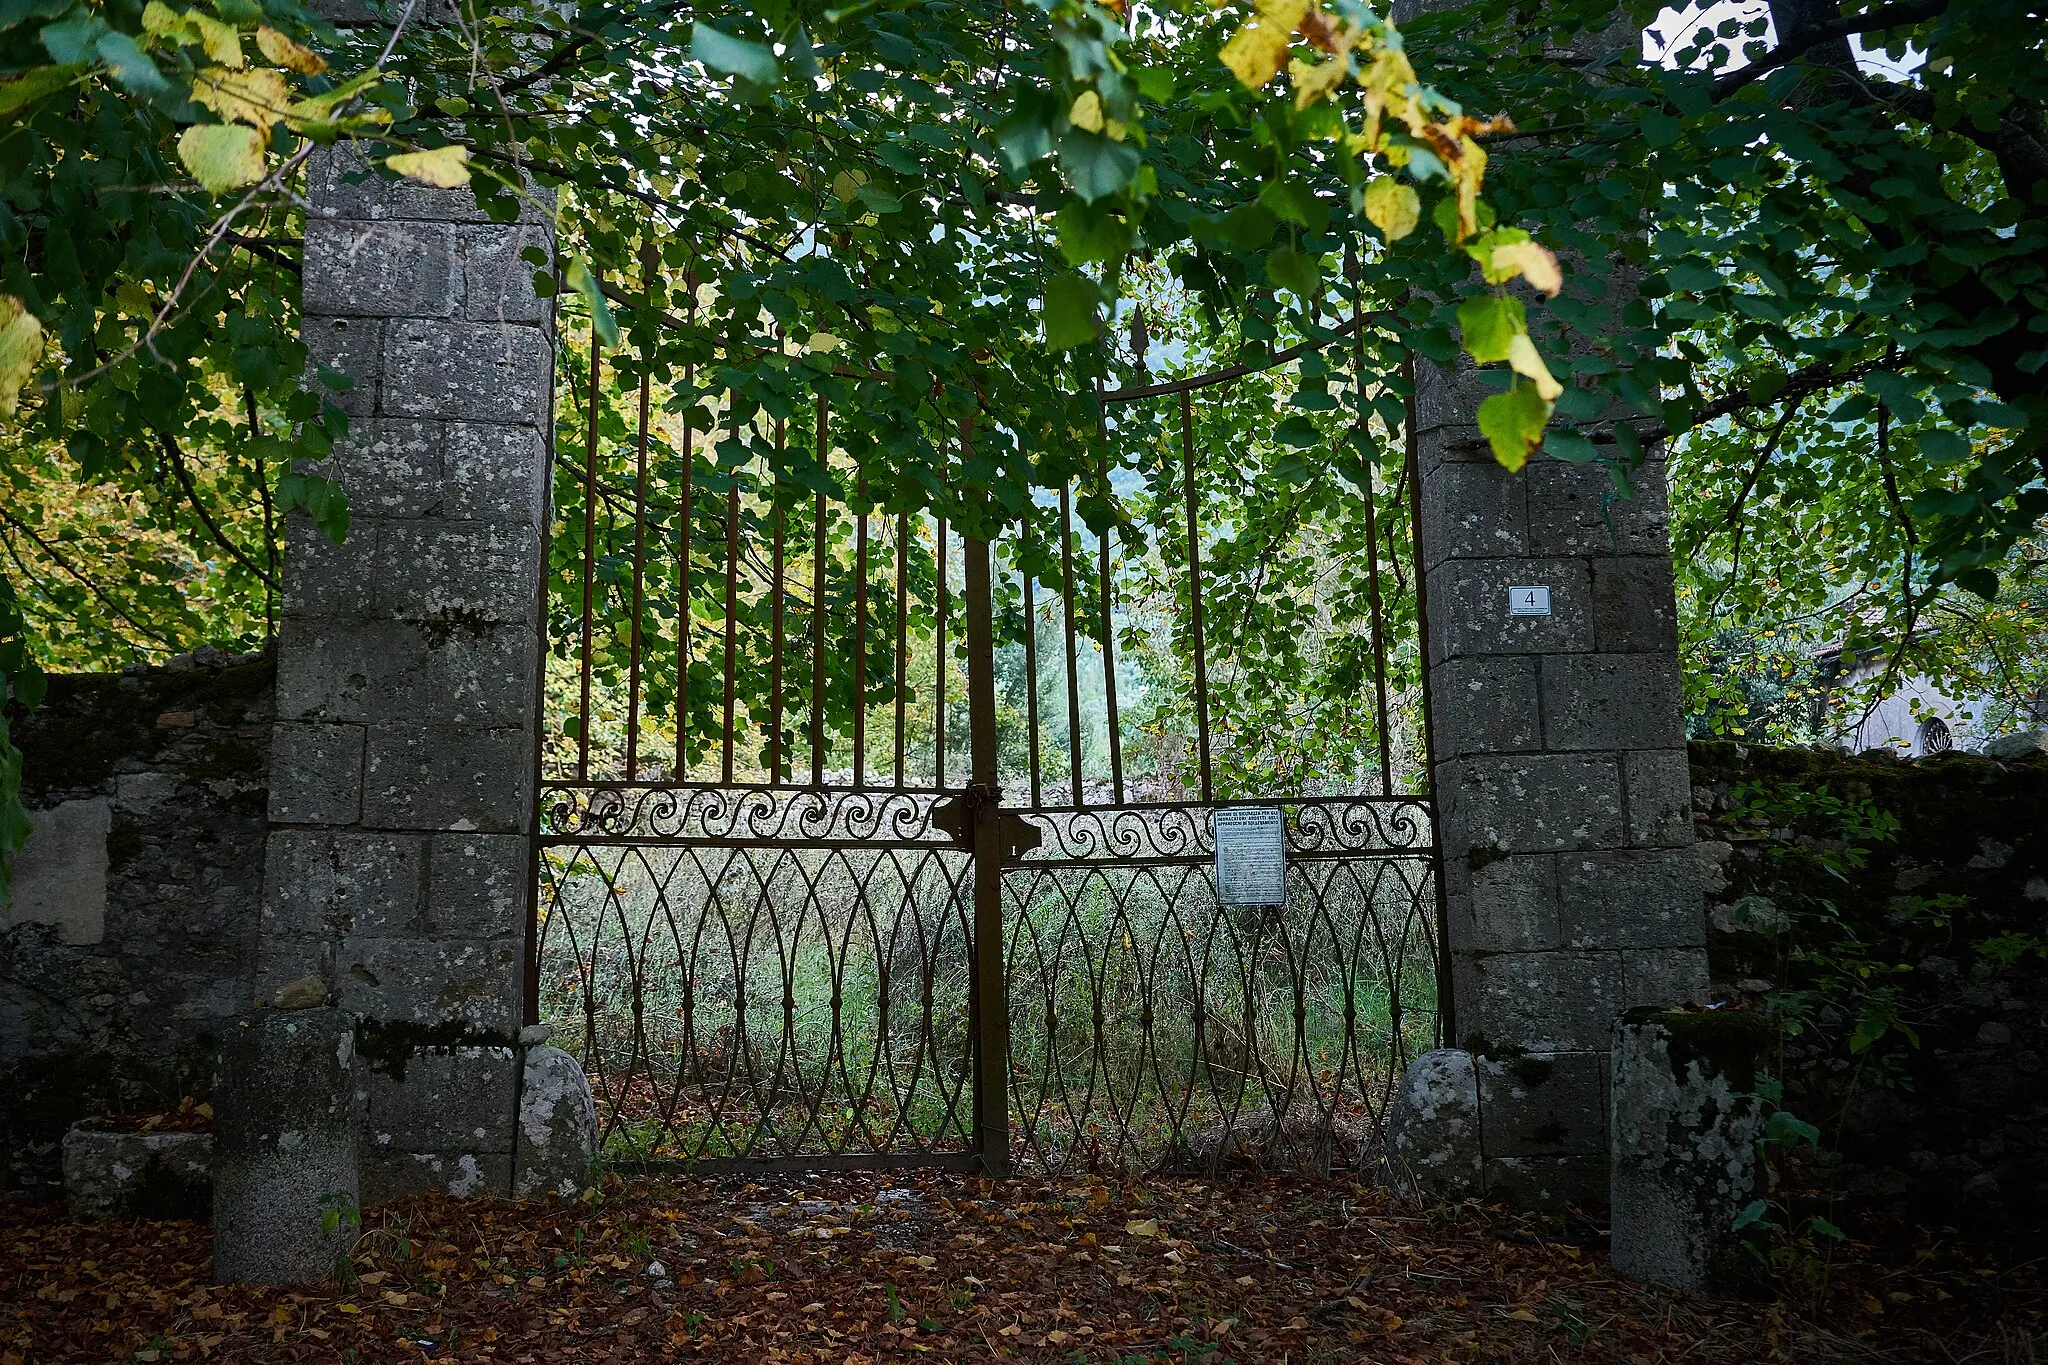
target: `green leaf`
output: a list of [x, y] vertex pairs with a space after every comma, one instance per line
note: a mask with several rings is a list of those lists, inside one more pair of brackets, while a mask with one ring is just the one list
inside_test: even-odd
[[1099, 287], [1091, 280], [1077, 273], [1069, 272], [1052, 277], [1045, 288], [1044, 317], [1047, 345], [1058, 352], [1094, 343], [1097, 333], [1097, 308], [1102, 299]]
[[1290, 416], [1277, 425], [1273, 434], [1275, 440], [1284, 445], [1297, 449], [1310, 448], [1320, 444], [1323, 439], [1321, 432], [1307, 416], [1298, 414]]
[[117, 81], [132, 94], [151, 99], [161, 98], [173, 94], [173, 88], [150, 57], [144, 54], [128, 34], [115, 31], [100, 35], [95, 45], [97, 53], [112, 71]]
[[1961, 433], [1948, 429], [1936, 429], [1920, 433], [1916, 439], [1918, 447], [1924, 457], [1932, 464], [1943, 465], [1962, 462], [1972, 458], [1975, 452], [1971, 441]]
[[1597, 457], [1597, 448], [1592, 440], [1579, 433], [1560, 429], [1548, 432], [1544, 440], [1544, 450], [1554, 458], [1577, 465], [1588, 464]]
[[1142, 159], [1136, 146], [1101, 135], [1071, 129], [1059, 139], [1058, 154], [1063, 176], [1071, 189], [1085, 200], [1093, 202], [1121, 192], [1135, 176]]
[[1521, 301], [1511, 296], [1487, 294], [1466, 300], [1456, 311], [1464, 349], [1481, 365], [1508, 360], [1515, 337], [1527, 335], [1525, 308]]
[[1318, 201], [1310, 188], [1302, 182], [1290, 179], [1266, 182], [1257, 199], [1279, 218], [1318, 230], [1328, 222], [1328, 209]]
[[0, 83], [0, 114], [10, 113], [69, 85], [85, 67], [81, 65], [60, 66], [51, 65], [36, 68], [18, 78]]
[[1071, 264], [1078, 265], [1118, 259], [1128, 251], [1133, 241], [1133, 232], [1129, 223], [1119, 215], [1080, 204], [1070, 203], [1061, 209], [1056, 218], [1057, 238], [1063, 254]]
[[1510, 471], [1519, 471], [1543, 441], [1545, 428], [1552, 411], [1552, 404], [1543, 399], [1533, 384], [1517, 382], [1508, 392], [1491, 396], [1480, 404], [1477, 416], [1480, 429], [1487, 439], [1498, 462]]
[[1766, 1227], [1776, 1226], [1765, 1221], [1770, 1206], [1767, 1200], [1758, 1199], [1752, 1202], [1737, 1213], [1731, 1225], [1731, 1231], [1739, 1231], [1750, 1226], [1760, 1224]]
[[1265, 264], [1268, 277], [1276, 284], [1293, 292], [1305, 305], [1319, 294], [1321, 282], [1320, 257], [1301, 251], [1290, 245], [1282, 245], [1266, 255]]
[[699, 20], [694, 23], [691, 52], [693, 58], [717, 73], [733, 76], [758, 87], [772, 87], [779, 80], [779, 68], [772, 50], [763, 44], [731, 36]]
[[568, 257], [564, 274], [565, 282], [581, 293], [588, 308], [598, 337], [603, 346], [618, 347], [620, 335], [617, 323], [603, 294], [598, 277], [581, 256]]
[[52, 20], [59, 17], [72, 7], [74, 0], [0, 0], [0, 31], [10, 29], [34, 19]]
[[40, 32], [41, 41], [54, 61], [63, 65], [88, 65], [98, 58], [96, 45], [99, 38], [112, 30], [98, 14], [87, 12], [65, 21], [45, 26]]
[[1820, 1135], [1818, 1128], [1785, 1110], [1779, 1110], [1771, 1114], [1765, 1125], [1765, 1141], [1784, 1143], [1802, 1141], [1818, 1146]]
[[1132, 72], [1141, 93], [1145, 98], [1156, 103], [1164, 103], [1172, 98], [1175, 84], [1175, 79], [1171, 71], [1161, 67], [1144, 67]]

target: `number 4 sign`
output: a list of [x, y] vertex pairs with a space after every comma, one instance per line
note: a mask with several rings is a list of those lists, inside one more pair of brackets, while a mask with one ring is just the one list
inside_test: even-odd
[[1547, 616], [1551, 614], [1550, 589], [1546, 586], [1511, 586], [1508, 590], [1510, 616]]

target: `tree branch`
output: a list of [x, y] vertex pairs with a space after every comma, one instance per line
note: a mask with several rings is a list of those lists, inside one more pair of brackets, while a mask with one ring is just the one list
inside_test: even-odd
[[1899, 0], [1872, 10], [1818, 24], [1780, 42], [1771, 52], [1755, 63], [1720, 77], [1712, 88], [1712, 99], [1718, 101], [1818, 46], [1847, 37], [1923, 22], [1947, 12], [1950, 0]]
[[279, 589], [276, 578], [252, 560], [228, 538], [206, 508], [197, 491], [176, 441], [167, 433], [158, 431], [158, 439], [170, 460], [183, 490], [198, 516], [221, 548], [274, 592]]

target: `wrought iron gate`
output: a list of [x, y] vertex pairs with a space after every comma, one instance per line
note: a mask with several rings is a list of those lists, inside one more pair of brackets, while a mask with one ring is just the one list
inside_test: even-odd
[[[1101, 393], [1102, 437], [1120, 432], [1155, 455], [1144, 468], [1102, 466], [1092, 492], [1137, 508], [1122, 530], [1076, 528], [1076, 487], [1049, 488], [994, 542], [963, 538], [935, 508], [881, 495], [835, 440], [822, 396], [799, 425], [759, 417], [720, 433], [718, 404], [685, 350], [665, 355], [659, 337], [690, 334], [693, 286], [678, 315], [643, 301], [624, 351], [564, 358], [546, 692], [555, 727], [544, 743], [530, 1009], [591, 1074], [609, 1156], [720, 1167], [932, 1164], [979, 1170], [1344, 1165], [1368, 1156], [1401, 1064], [1436, 1038], [1437, 870], [1419, 711], [1420, 586], [1410, 551], [1412, 468], [1364, 463], [1353, 544], [1309, 547], [1338, 561], [1363, 614], [1332, 636], [1323, 582], [1269, 594], [1360, 658], [1359, 694], [1319, 750], [1211, 714], [1220, 698], [1253, 709], [1235, 647], [1211, 648], [1219, 582], [1229, 620], [1269, 608], [1265, 572], [1206, 560], [1230, 539], [1207, 524], [1198, 391], [1240, 381], [1248, 367]], [[1279, 807], [1288, 851], [1284, 906], [1220, 905], [1212, 879], [1214, 811], [1235, 804]], [[1303, 773], [1300, 762], [1362, 753], [1349, 771]]]

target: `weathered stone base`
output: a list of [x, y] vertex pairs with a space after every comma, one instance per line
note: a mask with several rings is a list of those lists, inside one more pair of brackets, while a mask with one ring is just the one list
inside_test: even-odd
[[598, 1131], [593, 1095], [581, 1065], [570, 1054], [549, 1045], [531, 1048], [526, 1055], [520, 1104], [513, 1192], [517, 1198], [532, 1198], [551, 1193], [571, 1198], [590, 1183], [597, 1156]]
[[1612, 1258], [1617, 1270], [1628, 1277], [1687, 1292], [1704, 1293], [1725, 1275], [1734, 1215], [1754, 1195], [1757, 1145], [1764, 1123], [1763, 1103], [1754, 1095], [1757, 1062], [1772, 1032], [1765, 1016], [1734, 1011], [1690, 1012], [1633, 1010], [1618, 1023], [1613, 1057]]
[[1435, 1200], [1455, 1201], [1478, 1195], [1484, 1187], [1481, 1159], [1478, 1081], [1471, 1053], [1456, 1049], [1439, 1049], [1425, 1053], [1409, 1064], [1395, 1097], [1386, 1127], [1384, 1183], [1399, 1193]]

